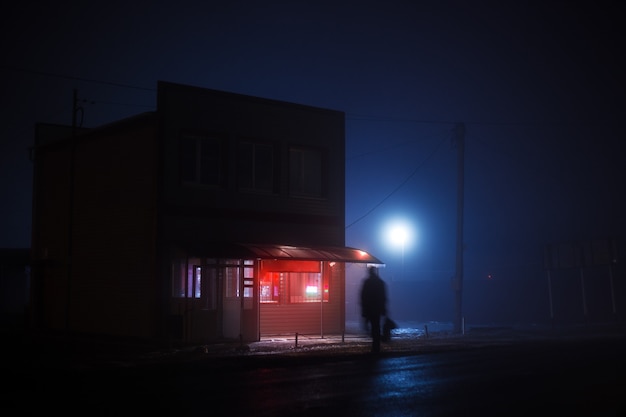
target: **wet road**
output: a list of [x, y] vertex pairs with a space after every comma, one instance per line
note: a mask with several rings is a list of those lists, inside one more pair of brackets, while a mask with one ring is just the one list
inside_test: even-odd
[[376, 358], [365, 354], [337, 357], [324, 355], [288, 356], [248, 356], [124, 368], [99, 369], [62, 375], [51, 371], [21, 382], [22, 388], [13, 385], [11, 401], [5, 403], [19, 408], [10, 410], [12, 415], [49, 415], [53, 412], [81, 412], [93, 416], [141, 415], [204, 416], [320, 416], [339, 415], [362, 416], [517, 416], [560, 414], [570, 416], [626, 416], [626, 340], [545, 341], [417, 354], [384, 354]]

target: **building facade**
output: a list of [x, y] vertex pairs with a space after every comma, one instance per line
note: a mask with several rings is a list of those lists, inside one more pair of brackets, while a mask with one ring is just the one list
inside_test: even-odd
[[50, 141], [50, 129], [38, 129], [33, 155], [34, 169], [32, 261], [32, 324], [47, 329], [183, 343], [204, 343], [223, 340], [254, 341], [267, 334], [341, 334], [345, 325], [345, 263], [381, 263], [378, 259], [359, 249], [345, 247], [345, 161], [344, 113], [337, 111], [159, 81], [156, 111]]

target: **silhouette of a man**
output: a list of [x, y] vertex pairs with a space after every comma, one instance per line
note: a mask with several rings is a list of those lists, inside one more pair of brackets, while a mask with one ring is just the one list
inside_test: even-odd
[[360, 295], [361, 301], [362, 316], [365, 320], [371, 331], [372, 343], [372, 353], [380, 353], [381, 333], [381, 317], [386, 315], [387, 301], [386, 284], [379, 276], [376, 267], [368, 267], [368, 276], [363, 282]]

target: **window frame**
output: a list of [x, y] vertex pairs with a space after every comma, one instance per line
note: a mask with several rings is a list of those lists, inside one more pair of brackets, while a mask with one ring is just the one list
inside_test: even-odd
[[227, 141], [223, 134], [204, 132], [182, 131], [179, 137], [179, 177], [180, 183], [184, 186], [207, 188], [223, 187], [226, 183], [227, 161], [227, 152], [228, 148]]
[[[239, 140], [237, 146], [238, 157], [237, 160], [237, 178], [238, 190], [246, 192], [252, 192], [268, 194], [274, 194], [278, 193], [279, 176], [279, 158], [278, 147], [275, 142], [245, 138]], [[263, 151], [268, 152], [271, 159], [267, 165], [258, 162], [268, 155], [261, 155]], [[250, 146], [250, 161], [245, 161], [245, 152], [249, 150], [242, 148]], [[258, 170], [264, 167], [269, 167], [269, 171], [264, 175]], [[269, 181], [269, 185], [263, 185], [262, 181]], [[249, 169], [249, 172], [243, 172], [244, 168]], [[251, 178], [243, 178], [248, 175]]]
[[[293, 144], [288, 147], [289, 162], [288, 160], [289, 170], [289, 196], [297, 198], [326, 198], [328, 190], [328, 161], [327, 150], [320, 147]], [[300, 156], [296, 166], [294, 158], [297, 152]], [[317, 166], [310, 165], [316, 163]], [[318, 159], [317, 164], [315, 159]]]

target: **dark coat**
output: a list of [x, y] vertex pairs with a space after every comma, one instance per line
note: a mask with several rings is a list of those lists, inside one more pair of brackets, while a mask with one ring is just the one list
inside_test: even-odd
[[370, 275], [364, 280], [361, 292], [361, 302], [362, 316], [368, 318], [374, 318], [386, 315], [386, 306], [387, 302], [386, 285], [384, 281], [374, 272], [370, 272]]

